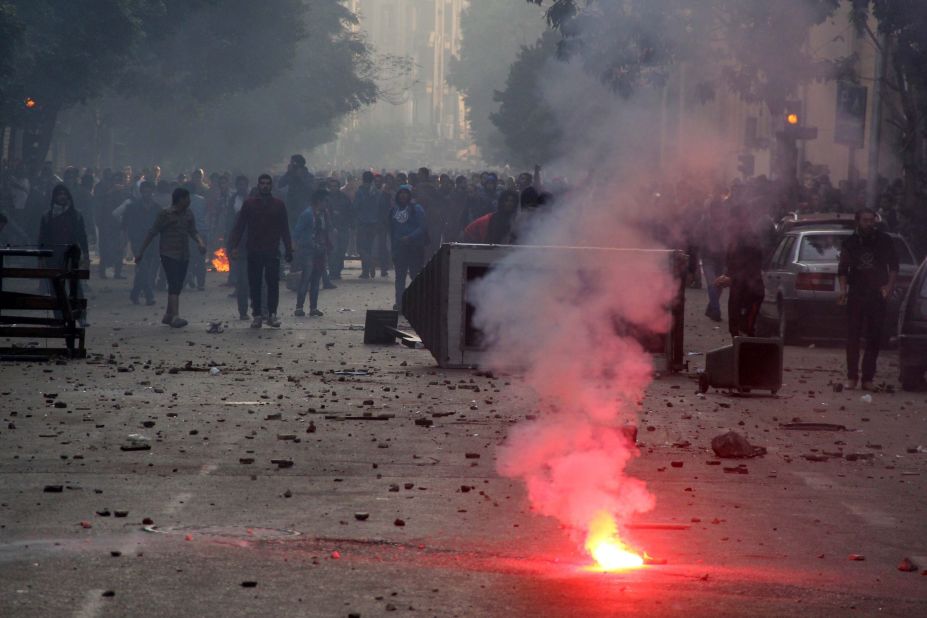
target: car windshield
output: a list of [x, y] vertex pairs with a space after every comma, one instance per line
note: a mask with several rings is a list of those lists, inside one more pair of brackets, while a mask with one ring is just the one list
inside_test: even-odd
[[798, 257], [798, 262], [838, 262], [843, 241], [849, 236], [847, 234], [827, 233], [820, 234], [810, 234], [802, 236]]

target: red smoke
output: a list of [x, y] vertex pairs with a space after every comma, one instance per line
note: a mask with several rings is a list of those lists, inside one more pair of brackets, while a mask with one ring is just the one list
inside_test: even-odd
[[[633, 566], [620, 553], [624, 547], [616, 535], [631, 515], [653, 509], [654, 499], [642, 481], [625, 475], [626, 466], [638, 451], [622, 428], [635, 423], [635, 409], [653, 375], [652, 359], [625, 327], [665, 333], [670, 324], [668, 310], [675, 287], [664, 253], [644, 252], [524, 249], [508, 257], [475, 287], [476, 324], [488, 334], [491, 367], [517, 371], [537, 394], [542, 408], [538, 419], [515, 426], [498, 453], [498, 470], [504, 476], [524, 480], [532, 508], [542, 515], [554, 517], [578, 533], [587, 551], [601, 563], [615, 564], [612, 568]], [[563, 234], [579, 229], [554, 217], [535, 232], [534, 240], [563, 245]], [[594, 228], [598, 215], [578, 209], [570, 211], [572, 222], [585, 221]]]

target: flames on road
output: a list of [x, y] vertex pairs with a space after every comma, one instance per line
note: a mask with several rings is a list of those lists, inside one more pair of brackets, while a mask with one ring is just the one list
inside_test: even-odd
[[620, 571], [641, 568], [645, 563], [644, 558], [630, 550], [619, 538], [616, 521], [612, 515], [603, 511], [598, 514], [590, 524], [585, 543], [585, 548], [596, 562], [595, 570], [607, 572]]
[[230, 263], [224, 248], [220, 248], [214, 252], [211, 262], [214, 269], [218, 272], [230, 272]]

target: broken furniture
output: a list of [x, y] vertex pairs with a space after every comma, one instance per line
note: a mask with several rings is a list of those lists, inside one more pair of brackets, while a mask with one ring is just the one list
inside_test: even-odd
[[783, 344], [780, 338], [734, 337], [732, 344], [711, 351], [706, 354], [706, 369], [699, 377], [699, 391], [705, 393], [711, 387], [731, 390], [743, 394], [756, 390], [769, 390], [774, 396], [782, 386], [783, 364]]
[[[81, 252], [79, 247], [72, 245], [64, 250], [64, 265], [60, 267], [49, 267], [46, 262], [57, 253], [51, 249], [0, 248], [0, 338], [64, 339], [64, 348], [41, 348], [42, 354], [66, 355], [72, 358], [83, 358], [87, 355], [84, 347], [85, 329], [78, 324], [86, 308], [86, 299], [79, 297], [79, 280], [89, 280], [89, 270], [79, 268]], [[46, 282], [47, 294], [21, 292], [8, 289], [13, 280], [38, 280]], [[28, 258], [38, 261], [37, 267], [11, 267], [4, 264], [11, 258]], [[35, 354], [36, 350], [24, 347], [0, 348], [0, 353], [7, 355]], [[31, 312], [46, 312], [45, 317]], [[47, 312], [54, 312], [49, 317]]]
[[652, 356], [655, 372], [679, 371], [683, 365], [684, 278], [679, 276], [680, 265], [685, 264], [685, 254], [678, 251], [548, 246], [518, 246], [450, 243], [442, 246], [418, 276], [410, 284], [403, 297], [403, 314], [442, 368], [463, 368], [478, 367], [486, 352], [481, 332], [473, 323], [475, 308], [471, 300], [472, 286], [503, 261], [511, 257], [505, 267], [512, 267], [511, 261], [517, 262], [515, 268], [535, 268], [542, 264], [554, 262], [577, 265], [590, 265], [593, 274], [595, 264], [612, 261], [634, 271], [636, 276], [647, 276], [648, 271], [670, 273], [679, 281], [679, 292], [673, 306], [666, 308], [672, 313], [672, 325], [667, 333], [638, 332], [625, 325], [615, 325], [627, 329]]

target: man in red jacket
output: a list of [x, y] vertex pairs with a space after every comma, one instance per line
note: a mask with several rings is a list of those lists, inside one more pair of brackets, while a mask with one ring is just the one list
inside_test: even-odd
[[280, 259], [279, 248], [282, 241], [285, 251], [285, 260], [290, 263], [293, 258], [293, 248], [285, 203], [272, 195], [273, 182], [271, 176], [264, 174], [258, 178], [258, 196], [245, 201], [230, 235], [229, 244], [232, 259], [238, 259], [237, 247], [246, 231], [247, 265], [253, 315], [252, 328], [260, 328], [262, 324], [262, 289], [265, 281], [267, 286], [267, 325], [276, 328], [281, 324], [276, 314], [279, 302]]

